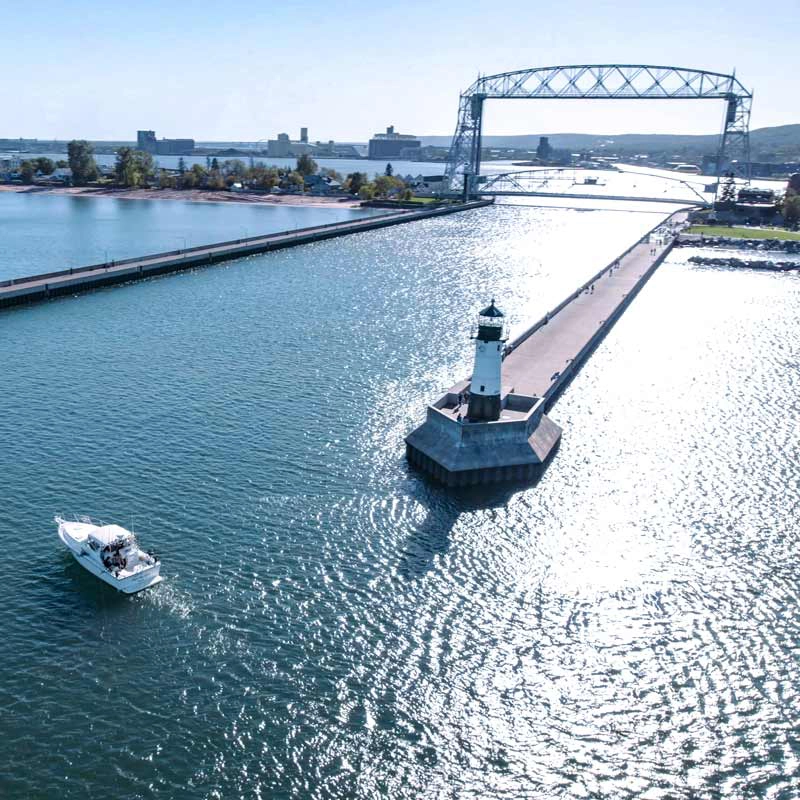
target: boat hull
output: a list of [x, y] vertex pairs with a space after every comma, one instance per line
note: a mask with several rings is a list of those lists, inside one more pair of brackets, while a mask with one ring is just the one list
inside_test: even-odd
[[83, 547], [82, 543], [72, 538], [64, 528], [64, 524], [59, 524], [58, 533], [59, 538], [80, 565], [89, 572], [115, 589], [126, 594], [133, 594], [155, 585], [163, 580], [160, 575], [160, 563], [156, 562], [153, 566], [139, 571], [130, 576], [117, 577], [92, 557], [89, 551]]

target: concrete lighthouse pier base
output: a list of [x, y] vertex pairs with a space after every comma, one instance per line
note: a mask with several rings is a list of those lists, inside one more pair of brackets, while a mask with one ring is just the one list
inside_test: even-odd
[[467, 408], [460, 403], [465, 382], [455, 386], [428, 408], [426, 421], [406, 437], [407, 457], [409, 462], [447, 486], [464, 486], [514, 480], [530, 480], [538, 475], [560, 440], [561, 428], [544, 415], [544, 399], [504, 390], [501, 396], [500, 418], [492, 421], [469, 421], [462, 414]]

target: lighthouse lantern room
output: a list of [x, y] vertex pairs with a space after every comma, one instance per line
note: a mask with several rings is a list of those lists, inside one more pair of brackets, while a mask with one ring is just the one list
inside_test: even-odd
[[468, 419], [472, 421], [492, 421], [500, 419], [501, 405], [501, 372], [504, 342], [505, 324], [504, 315], [492, 299], [491, 304], [479, 313], [477, 333], [474, 337], [476, 347], [474, 365], [469, 391]]

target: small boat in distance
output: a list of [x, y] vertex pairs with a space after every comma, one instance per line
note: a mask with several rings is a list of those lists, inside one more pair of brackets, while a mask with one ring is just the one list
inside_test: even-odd
[[162, 579], [159, 574], [160, 562], [156, 557], [140, 549], [133, 533], [115, 524], [105, 525], [85, 516], [72, 521], [56, 516], [54, 520], [58, 526], [58, 536], [80, 564], [90, 572], [118, 590], [128, 594], [137, 592], [159, 583]]

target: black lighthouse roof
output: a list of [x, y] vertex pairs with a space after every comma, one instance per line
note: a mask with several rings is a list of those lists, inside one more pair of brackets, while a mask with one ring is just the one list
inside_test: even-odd
[[483, 317], [498, 318], [503, 318], [504, 316], [503, 312], [498, 308], [496, 307], [494, 299], [492, 299], [491, 304], [483, 310], [479, 312], [479, 316]]

